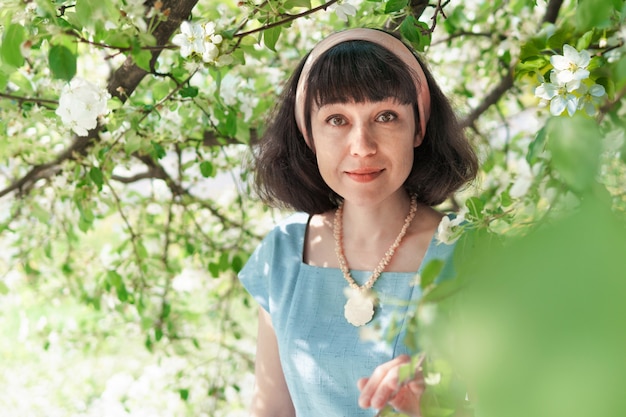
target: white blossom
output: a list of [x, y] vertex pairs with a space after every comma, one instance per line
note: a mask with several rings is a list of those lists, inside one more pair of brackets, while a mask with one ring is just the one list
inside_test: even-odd
[[555, 72], [552, 72], [551, 77], [551, 82], [547, 83], [544, 82], [535, 89], [535, 95], [538, 97], [550, 102], [550, 111], [552, 115], [557, 116], [561, 115], [566, 108], [570, 117], [574, 114], [578, 107], [578, 97], [573, 93], [579, 88], [581, 83], [580, 80], [575, 80], [565, 83], [560, 83]]
[[546, 82], [540, 77], [541, 84], [535, 90], [535, 95], [550, 104], [550, 111], [552, 115], [559, 116], [566, 110], [571, 117], [576, 111], [583, 110], [590, 116], [595, 115], [598, 107], [606, 93], [603, 87], [591, 81], [588, 68], [591, 58], [590, 53], [585, 50], [579, 52], [570, 45], [564, 44], [563, 49], [563, 55], [553, 55], [550, 60], [554, 68], [550, 74], [550, 82]]
[[580, 52], [566, 43], [563, 47], [563, 55], [553, 55], [550, 60], [556, 72], [556, 77], [560, 84], [564, 84], [576, 80], [583, 80], [589, 77], [590, 72], [586, 69], [590, 62], [590, 55], [588, 51], [584, 50]]
[[447, 216], [443, 217], [440, 222], [436, 234], [436, 239], [441, 243], [447, 244], [451, 244], [455, 242], [461, 236], [462, 228], [458, 226], [465, 221], [464, 214], [460, 214], [452, 220]]
[[601, 85], [595, 84], [588, 88], [584, 83], [580, 90], [582, 95], [579, 101], [579, 109], [584, 110], [590, 116], [594, 116], [597, 112], [597, 108], [606, 94], [605, 88]]
[[127, 0], [122, 7], [125, 14], [132, 22], [141, 32], [146, 32], [148, 28], [144, 17], [146, 13], [146, 7], [143, 0]]
[[343, 3], [336, 4], [334, 8], [334, 11], [338, 18], [342, 20], [347, 22], [348, 20], [348, 16], [355, 16], [357, 11], [357, 9], [352, 5], [346, 2], [341, 2]]
[[59, 98], [59, 105], [55, 113], [61, 117], [63, 123], [67, 125], [79, 136], [86, 136], [90, 130], [97, 126], [97, 117], [108, 114], [107, 101], [110, 97], [106, 90], [99, 88], [95, 85], [79, 77], [75, 77], [71, 82], [64, 87]]
[[204, 29], [201, 25], [193, 23], [187, 21], [183, 21], [180, 26], [181, 32], [172, 38], [172, 43], [180, 47], [181, 57], [186, 58], [194, 53], [201, 55], [204, 53], [204, 43], [205, 33]]
[[193, 23], [186, 21], [181, 24], [181, 33], [174, 36], [171, 42], [180, 47], [181, 56], [185, 58], [195, 54], [201, 57], [205, 63], [224, 65], [231, 61], [220, 55], [219, 45], [223, 42], [223, 37], [216, 33], [216, 25], [213, 21], [202, 24]]

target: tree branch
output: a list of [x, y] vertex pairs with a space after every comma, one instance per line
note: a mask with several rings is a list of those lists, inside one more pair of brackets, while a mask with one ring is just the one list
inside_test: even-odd
[[[107, 89], [111, 96], [119, 98], [124, 103], [133, 92], [148, 72], [135, 64], [130, 55], [123, 64], [112, 75], [109, 81]], [[156, 40], [156, 45], [162, 47], [168, 42], [172, 35], [178, 28], [182, 22], [187, 19], [198, 0], [165, 0], [162, 7], [164, 10], [169, 8], [170, 12], [167, 20], [159, 23], [152, 34]], [[158, 49], [152, 52], [151, 69], [162, 50]]]
[[37, 98], [17, 96], [9, 94], [4, 93], [0, 93], [0, 98], [5, 98], [11, 100], [15, 100], [21, 105], [26, 102], [32, 102], [37, 104], [41, 104], [58, 105], [58, 101], [56, 100]]
[[[99, 139], [99, 126], [88, 133], [87, 137], [75, 137], [74, 141], [70, 147], [57, 156], [53, 161], [40, 165], [34, 166], [29, 172], [0, 192], [0, 198], [14, 191], [18, 191], [22, 194], [28, 191], [37, 180], [47, 177], [58, 171], [58, 165], [71, 158], [74, 153], [84, 154], [89, 147]], [[111, 76], [107, 88], [112, 97], [117, 97], [124, 103], [136, 88], [148, 72], [136, 65], [130, 55], [126, 60]], [[159, 47], [166, 44], [172, 35], [178, 28], [183, 20], [187, 19], [198, 0], [164, 0], [163, 9], [170, 9], [168, 20], [160, 22], [156, 27], [153, 33]], [[155, 62], [162, 50], [158, 49], [152, 52], [151, 66]]]
[[[480, 37], [491, 38], [495, 35], [493, 33], [483, 32], [460, 31], [456, 33], [452, 34], [445, 38], [431, 43], [431, 47], [440, 44], [446, 43], [456, 38], [463, 37]], [[501, 38], [502, 41], [505, 38]]]
[[274, 22], [248, 31], [235, 34], [233, 37], [240, 38], [256, 33], [260, 32], [288, 23], [301, 17], [309, 15], [314, 13], [320, 10], [325, 10], [331, 5], [337, 2], [339, 0], [330, 0], [325, 3], [312, 9], [310, 9], [300, 13], [291, 15], [292, 14], [284, 14], [285, 18], [279, 21]]
[[[514, 67], [513, 65], [506, 73], [495, 88], [486, 96], [478, 107], [471, 111], [469, 115], [462, 120], [460, 124], [464, 128], [472, 126], [479, 117], [492, 105], [497, 103], [500, 99], [514, 84], [513, 79]], [[542, 20], [543, 23], [554, 23], [556, 20], [563, 2], [562, 0], [550, 0], [545, 14]]]
[[543, 23], [555, 23], [563, 3], [563, 0], [550, 0], [549, 4], [548, 4], [546, 12], [542, 20]]
[[464, 129], [472, 126], [475, 122], [488, 108], [497, 103], [500, 99], [513, 85], [513, 68], [510, 68], [505, 76], [501, 79], [499, 83], [483, 100], [480, 105], [471, 111], [460, 123], [461, 127]]

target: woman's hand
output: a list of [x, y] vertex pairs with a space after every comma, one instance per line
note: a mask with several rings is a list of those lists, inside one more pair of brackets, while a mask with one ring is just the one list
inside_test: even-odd
[[361, 392], [359, 399], [359, 406], [363, 408], [371, 408], [382, 409], [387, 403], [396, 409], [396, 410], [414, 417], [420, 417], [420, 402], [421, 396], [424, 390], [424, 380], [421, 371], [416, 371], [414, 378], [401, 384], [399, 380], [399, 371], [402, 366], [412, 361], [409, 355], [402, 355], [377, 367], [369, 378], [361, 378], [357, 384]]

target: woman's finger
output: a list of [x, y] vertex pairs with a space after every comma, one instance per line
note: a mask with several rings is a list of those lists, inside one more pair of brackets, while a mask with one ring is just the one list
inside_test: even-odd
[[377, 367], [371, 376], [364, 382], [362, 378], [359, 382], [361, 391], [361, 395], [359, 399], [359, 405], [364, 408], [374, 407], [381, 408], [391, 399], [399, 387], [398, 378], [399, 367], [411, 361], [409, 355], [402, 355]]

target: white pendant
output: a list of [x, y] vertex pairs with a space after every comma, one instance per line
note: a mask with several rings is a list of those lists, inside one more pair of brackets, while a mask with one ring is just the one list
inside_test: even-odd
[[371, 321], [373, 317], [374, 313], [375, 297], [367, 290], [362, 290], [347, 288], [345, 292], [348, 299], [344, 307], [344, 315], [347, 321], [354, 326], [359, 327]]

